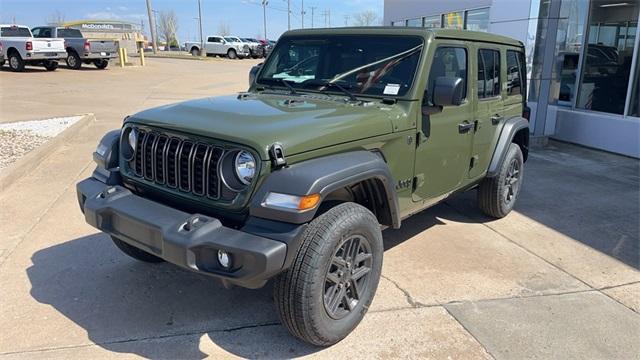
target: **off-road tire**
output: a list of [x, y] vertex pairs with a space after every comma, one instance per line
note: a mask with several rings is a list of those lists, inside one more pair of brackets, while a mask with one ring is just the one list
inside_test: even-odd
[[69, 68], [76, 70], [80, 69], [82, 65], [82, 62], [80, 56], [74, 51], [70, 51], [72, 52], [69, 52], [67, 57], [66, 59], [66, 63]]
[[237, 59], [237, 52], [233, 49], [229, 49], [227, 53], [227, 57], [230, 59]]
[[43, 65], [47, 71], [54, 71], [58, 68], [59, 64], [57, 61], [47, 60], [43, 62]]
[[[481, 183], [478, 190], [478, 203], [481, 210], [486, 214], [495, 218], [503, 218], [513, 209], [522, 186], [524, 171], [524, 162], [522, 152], [519, 146], [515, 143], [511, 143], [503, 160], [500, 165], [499, 172], [496, 176], [484, 179]], [[513, 183], [513, 165], [515, 167], [517, 179]], [[507, 182], [511, 182], [512, 186], [510, 190]]]
[[109, 61], [105, 59], [94, 60], [94, 66], [99, 69], [103, 70], [106, 69], [109, 63]]
[[17, 51], [13, 51], [9, 54], [8, 58], [9, 66], [12, 71], [16, 72], [20, 72], [24, 71], [25, 66], [25, 62]]
[[164, 262], [164, 260], [154, 255], [148, 253], [135, 247], [130, 245], [123, 241], [115, 237], [111, 236], [111, 238], [115, 245], [123, 252], [127, 255], [135, 259], [143, 262], [152, 263], [159, 263]]
[[[381, 272], [383, 253], [383, 244], [380, 226], [375, 216], [367, 209], [355, 203], [342, 203], [325, 212], [310, 223], [302, 236], [302, 243], [291, 267], [276, 278], [274, 285], [274, 298], [280, 320], [292, 335], [304, 341], [317, 346], [327, 346], [337, 343], [348, 335], [360, 322], [366, 313], [376, 292]], [[344, 286], [345, 295], [359, 293], [355, 289], [360, 291], [360, 296], [351, 310], [347, 311], [346, 298], [342, 296], [335, 296], [339, 301], [338, 309], [343, 313], [341, 319], [331, 315], [326, 303], [326, 292], [332, 292], [327, 271], [335, 268], [335, 261], [345, 243], [353, 238], [360, 238], [358, 244], [368, 243], [371, 256], [359, 262], [352, 258], [350, 275], [366, 267], [356, 264], [368, 264], [369, 271], [357, 281], [365, 281], [356, 286], [349, 275], [349, 286], [344, 285], [334, 294], [339, 294]], [[360, 255], [366, 254], [358, 247], [355, 252]]]

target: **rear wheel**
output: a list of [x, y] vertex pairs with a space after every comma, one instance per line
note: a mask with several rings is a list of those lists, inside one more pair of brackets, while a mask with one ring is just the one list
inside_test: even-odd
[[227, 57], [230, 59], [235, 59], [237, 58], [237, 54], [235, 50], [233, 49], [229, 49], [227, 53]]
[[76, 70], [81, 68], [82, 64], [82, 62], [78, 54], [73, 51], [68, 53], [68, 55], [66, 59], [66, 64], [71, 68]]
[[196, 57], [200, 55], [200, 51], [196, 48], [195, 47], [191, 49], [191, 52], [190, 50], [192, 56]]
[[99, 69], [106, 69], [109, 63], [109, 61], [105, 59], [94, 60], [94, 66]]
[[376, 218], [369, 210], [355, 203], [343, 203], [330, 209], [311, 222], [303, 235], [302, 244], [291, 267], [277, 277], [274, 286], [274, 296], [277, 306], [277, 311], [282, 322], [292, 335], [316, 346], [327, 346], [338, 342], [347, 336], [360, 322], [366, 313], [376, 292], [381, 272], [383, 252], [383, 245], [380, 227]]
[[58, 67], [59, 63], [57, 61], [47, 60], [43, 62], [43, 65], [47, 71], [55, 71]]
[[513, 209], [521, 188], [524, 173], [523, 170], [523, 156], [520, 148], [516, 143], [511, 143], [505, 157], [502, 162], [499, 172], [496, 176], [489, 178], [485, 178], [481, 183], [478, 190], [478, 202], [479, 206], [484, 213], [495, 218], [501, 218], [507, 215]]
[[9, 66], [12, 71], [16, 72], [20, 72], [24, 70], [25, 64], [24, 60], [22, 59], [20, 55], [17, 51], [14, 51], [9, 54]]
[[164, 262], [164, 260], [156, 256], [139, 249], [111, 235], [111, 238], [115, 245], [123, 252], [129, 256], [135, 259], [143, 262], [152, 263], [157, 263]]

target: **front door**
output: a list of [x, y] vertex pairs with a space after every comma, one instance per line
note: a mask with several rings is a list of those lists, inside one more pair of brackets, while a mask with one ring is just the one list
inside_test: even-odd
[[423, 116], [421, 140], [416, 149], [415, 166], [417, 185], [413, 195], [414, 201], [425, 201], [438, 200], [460, 186], [462, 182], [467, 177], [474, 130], [474, 105], [465, 98], [471, 94], [468, 83], [469, 75], [469, 49], [462, 43], [440, 44], [436, 49], [432, 59], [425, 97], [422, 105], [432, 105], [434, 82], [439, 77], [461, 77], [464, 82], [464, 95], [465, 99], [461, 105], [443, 107], [442, 111]]

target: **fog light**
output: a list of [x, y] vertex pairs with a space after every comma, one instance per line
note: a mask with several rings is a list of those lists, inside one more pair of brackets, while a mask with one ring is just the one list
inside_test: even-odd
[[217, 255], [219, 264], [225, 269], [229, 269], [231, 266], [231, 258], [230, 254], [223, 250], [218, 250], [218, 251]]

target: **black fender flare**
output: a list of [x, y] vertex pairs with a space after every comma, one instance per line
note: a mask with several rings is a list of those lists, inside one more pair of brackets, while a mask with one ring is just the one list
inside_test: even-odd
[[313, 220], [319, 206], [305, 211], [272, 208], [264, 206], [264, 202], [269, 192], [274, 192], [301, 196], [319, 193], [323, 199], [329, 194], [335, 190], [367, 180], [373, 179], [378, 180], [384, 189], [384, 195], [390, 211], [392, 227], [396, 228], [400, 227], [400, 215], [397, 195], [394, 181], [388, 166], [380, 154], [368, 151], [360, 150], [321, 157], [298, 163], [275, 171], [268, 175], [256, 192], [250, 205], [250, 216], [298, 224], [306, 223]]
[[[487, 171], [487, 177], [493, 177], [497, 175], [501, 163], [508, 150], [509, 146], [513, 141], [515, 134], [520, 130], [529, 128], [529, 123], [524, 117], [515, 117], [507, 120], [503, 126]], [[527, 138], [529, 134], [527, 130]]]

